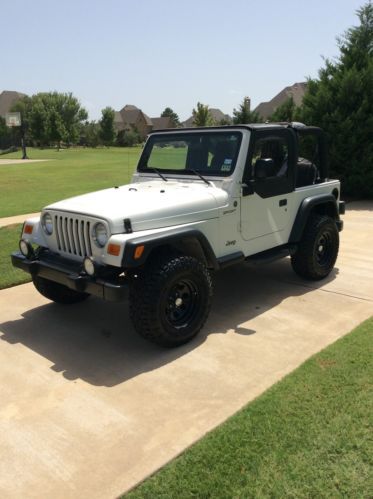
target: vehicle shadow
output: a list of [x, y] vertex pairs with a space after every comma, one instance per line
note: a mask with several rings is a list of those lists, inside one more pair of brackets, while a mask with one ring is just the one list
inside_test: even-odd
[[[276, 306], [290, 296], [301, 296], [311, 291], [311, 288], [285, 281], [292, 273], [288, 259], [261, 267], [254, 268], [244, 264], [233, 267], [220, 272], [214, 278], [214, 298], [210, 316], [203, 330], [192, 342], [175, 349], [163, 349], [146, 341], [137, 335], [131, 324], [126, 303], [111, 303], [92, 298], [82, 303], [67, 307], [51, 303], [26, 311], [20, 319], [0, 324], [0, 339], [11, 344], [21, 343], [46, 358], [53, 363], [51, 369], [70, 380], [80, 379], [92, 385], [112, 387], [141, 374], [158, 368], [186, 354], [201, 345], [209, 335], [231, 333], [249, 336], [261, 333], [246, 327], [245, 323]], [[336, 271], [323, 283], [334, 279]]]

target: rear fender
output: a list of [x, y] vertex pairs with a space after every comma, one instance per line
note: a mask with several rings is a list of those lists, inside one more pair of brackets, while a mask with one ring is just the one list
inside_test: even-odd
[[313, 213], [325, 214], [333, 218], [338, 223], [340, 221], [339, 214], [339, 210], [337, 205], [337, 201], [334, 195], [330, 194], [320, 194], [320, 195], [308, 197], [304, 199], [298, 210], [289, 239], [289, 243], [298, 243], [302, 238], [303, 232], [310, 215]]

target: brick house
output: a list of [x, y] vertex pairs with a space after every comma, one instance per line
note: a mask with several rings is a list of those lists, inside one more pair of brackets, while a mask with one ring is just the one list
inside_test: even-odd
[[300, 106], [307, 88], [307, 82], [299, 82], [287, 87], [286, 87], [269, 101], [260, 103], [255, 109], [254, 111], [258, 113], [262, 119], [266, 119], [273, 114], [275, 110], [289, 98], [292, 97], [296, 106]]
[[0, 95], [0, 116], [4, 118], [6, 114], [10, 111], [12, 107], [17, 101], [26, 96], [25, 94], [15, 91], [8, 91], [4, 90]]
[[[210, 115], [211, 115], [214, 122], [214, 123], [218, 125], [223, 122], [228, 124], [232, 124], [232, 119], [228, 114], [224, 114], [220, 109], [216, 108], [209, 108]], [[193, 127], [194, 125], [194, 120], [193, 116], [189, 117], [186, 121], [182, 122], [182, 126], [187, 128], [189, 127]]]
[[153, 128], [153, 124], [150, 118], [140, 109], [133, 105], [125, 105], [120, 111], [115, 113], [114, 122], [115, 129], [118, 131], [124, 130], [128, 131], [132, 130], [138, 132], [143, 141], [147, 135]]
[[154, 117], [156, 118], [151, 118], [151, 119], [153, 126], [153, 130], [161, 130], [171, 128], [175, 128], [175, 127], [171, 118], [169, 117]]

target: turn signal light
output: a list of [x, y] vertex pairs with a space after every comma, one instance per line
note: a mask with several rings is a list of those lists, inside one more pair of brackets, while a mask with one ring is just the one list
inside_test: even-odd
[[117, 244], [110, 243], [107, 250], [108, 254], [115, 256], [119, 256], [121, 248], [121, 246]]
[[32, 234], [33, 230], [33, 225], [29, 224], [25, 224], [23, 232], [26, 234]]
[[137, 246], [134, 253], [134, 259], [140, 259], [143, 253], [144, 249], [144, 245], [139, 245], [141, 246]]

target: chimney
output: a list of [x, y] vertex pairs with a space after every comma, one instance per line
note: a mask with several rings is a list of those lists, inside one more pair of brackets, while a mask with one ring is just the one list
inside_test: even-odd
[[246, 108], [250, 111], [251, 101], [249, 97], [247, 95], [244, 99], [244, 103]]

